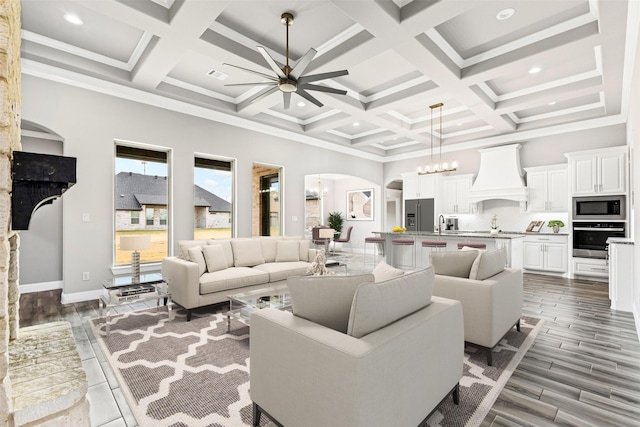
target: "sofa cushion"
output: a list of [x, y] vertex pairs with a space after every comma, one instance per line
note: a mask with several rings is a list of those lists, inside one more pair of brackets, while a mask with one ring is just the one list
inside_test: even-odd
[[281, 240], [276, 243], [276, 262], [288, 262], [299, 261], [300, 259], [299, 242], [295, 240]]
[[311, 243], [309, 240], [301, 239], [299, 241], [298, 239], [299, 245], [299, 250], [300, 252], [299, 257], [300, 261], [311, 261], [309, 258], [310, 243]]
[[207, 267], [203, 253], [202, 246], [196, 246], [194, 247], [190, 247], [187, 251], [189, 256], [188, 260], [194, 262], [198, 264], [199, 271], [199, 275], [202, 275], [207, 269]]
[[482, 252], [478, 255], [471, 268], [469, 278], [477, 280], [484, 280], [497, 274], [503, 271], [507, 262], [507, 254], [506, 247], [492, 251]]
[[275, 262], [276, 258], [276, 246], [278, 241], [283, 240], [278, 236], [265, 236], [257, 238], [259, 239], [261, 245], [264, 261], [266, 263]]
[[200, 294], [202, 295], [215, 292], [226, 291], [238, 288], [268, 283], [269, 277], [268, 273], [248, 267], [229, 267], [229, 268], [211, 273], [205, 273], [200, 278]]
[[233, 251], [231, 245], [231, 239], [217, 239], [213, 240], [208, 240], [207, 243], [209, 245], [219, 245], [223, 248], [227, 262], [227, 266], [232, 267], [234, 264], [234, 258]]
[[308, 262], [300, 261], [295, 261], [293, 262], [279, 262], [267, 263], [255, 266], [253, 268], [269, 273], [269, 282], [273, 283], [278, 281], [285, 280], [291, 276], [302, 276], [309, 275], [308, 270], [310, 265]]
[[206, 264], [207, 270], [210, 273], [228, 268], [227, 259], [224, 252], [223, 245], [205, 245], [202, 250]]
[[236, 267], [249, 267], [265, 263], [265, 262], [262, 252], [262, 246], [259, 239], [247, 238], [245, 239], [232, 239], [231, 244], [233, 251], [233, 265]]
[[191, 260], [187, 249], [198, 246], [203, 246], [207, 244], [207, 241], [201, 240], [178, 240], [178, 258], [180, 258], [189, 261]]
[[381, 261], [374, 269], [372, 273], [375, 277], [375, 282], [380, 282], [385, 281], [404, 274], [406, 272], [403, 270], [397, 269], [389, 265], [385, 261]]
[[469, 278], [472, 265], [478, 255], [478, 250], [461, 251], [434, 251], [429, 254], [431, 264], [434, 268], [435, 274], [465, 278]]
[[374, 276], [370, 274], [361, 274], [363, 275], [339, 276], [328, 275], [324, 276], [290, 277], [286, 281], [290, 292], [293, 314], [332, 329], [343, 333], [347, 331], [352, 302], [356, 289], [360, 284], [374, 281]]
[[435, 277], [433, 267], [399, 276], [386, 281], [375, 283], [363, 283], [356, 289], [350, 311], [347, 334], [359, 338], [384, 327], [430, 304], [433, 290]]

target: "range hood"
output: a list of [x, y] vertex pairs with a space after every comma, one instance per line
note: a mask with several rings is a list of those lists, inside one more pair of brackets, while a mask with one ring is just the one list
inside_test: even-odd
[[487, 200], [502, 199], [516, 201], [521, 204], [521, 209], [525, 208], [528, 201], [529, 192], [524, 183], [523, 172], [520, 165], [519, 151], [521, 147], [520, 143], [479, 150], [481, 154], [480, 167], [477, 177], [469, 192], [469, 200], [472, 204]]

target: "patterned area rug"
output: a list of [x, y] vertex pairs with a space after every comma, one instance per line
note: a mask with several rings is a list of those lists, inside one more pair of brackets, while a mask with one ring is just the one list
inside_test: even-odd
[[[104, 325], [100, 319], [93, 319], [91, 323], [95, 334], [116, 376], [131, 409], [140, 427], [153, 426], [251, 426], [251, 402], [249, 394], [249, 327], [232, 319], [230, 333], [227, 333], [227, 318], [223, 313], [200, 315], [194, 313], [192, 322], [187, 322], [183, 310], [177, 310], [174, 321], [168, 321], [166, 312], [151, 309], [127, 313], [112, 317], [111, 335], [106, 339]], [[533, 342], [543, 322], [539, 319], [523, 317], [521, 334], [512, 329], [494, 351], [493, 367], [486, 366], [486, 353], [469, 346], [465, 349], [464, 376], [461, 382], [460, 406], [453, 405], [451, 398], [446, 398], [428, 420], [429, 426], [476, 426], [481, 423], [517, 365]], [[264, 415], [261, 420], [261, 426], [272, 425]]]

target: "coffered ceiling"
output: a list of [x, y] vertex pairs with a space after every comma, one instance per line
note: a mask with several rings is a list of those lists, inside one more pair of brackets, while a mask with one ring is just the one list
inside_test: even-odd
[[[420, 155], [431, 148], [430, 105], [443, 102], [442, 135], [439, 131], [438, 109], [434, 110], [434, 145], [442, 137], [443, 152], [481, 143], [503, 143], [576, 129], [586, 129], [624, 122], [630, 93], [629, 80], [640, 22], [637, 4], [631, 0], [370, 0], [251, 1], [243, 0], [22, 0], [22, 73], [29, 74], [240, 125], [384, 161]], [[319, 51], [303, 75], [347, 69], [350, 74], [314, 83], [348, 91], [346, 95], [309, 91], [324, 105], [320, 107], [293, 93], [290, 108], [284, 110], [281, 91], [251, 102], [266, 86], [233, 86], [229, 84], [265, 82], [265, 78], [224, 64], [230, 64], [269, 75], [275, 74], [255, 47], [262, 45], [279, 64], [286, 62], [285, 41], [286, 29], [279, 18], [284, 11], [294, 15], [294, 25], [289, 28], [289, 54], [292, 66], [312, 47]], [[76, 26], [64, 18], [72, 14], [83, 22]], [[506, 20], [496, 18], [510, 8], [514, 14]]]

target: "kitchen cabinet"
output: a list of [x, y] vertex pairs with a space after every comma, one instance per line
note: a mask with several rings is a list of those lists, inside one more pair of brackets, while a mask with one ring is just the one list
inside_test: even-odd
[[615, 147], [610, 149], [592, 150], [583, 152], [569, 153], [566, 155], [569, 159], [569, 166], [571, 181], [571, 196], [613, 194], [621, 194], [626, 192], [626, 147]]
[[573, 272], [574, 276], [587, 276], [607, 280], [609, 276], [609, 268], [608, 261], [604, 259], [588, 258], [579, 258], [573, 257]]
[[403, 179], [403, 200], [417, 199], [435, 198], [436, 194], [436, 181], [437, 177], [434, 175], [420, 175], [416, 172], [406, 173], [401, 174]]
[[459, 175], [442, 178], [441, 193], [442, 206], [441, 209], [444, 214], [454, 214], [473, 213], [472, 205], [469, 201], [468, 195], [472, 185], [473, 176], [471, 173], [466, 175]]
[[551, 235], [526, 235], [523, 244], [523, 267], [528, 270], [534, 270], [561, 273], [566, 273], [568, 270], [568, 247], [567, 236], [563, 235], [559, 236]]
[[569, 208], [568, 179], [568, 166], [564, 163], [559, 165], [525, 168], [527, 175], [527, 186], [529, 190], [529, 195], [528, 212], [568, 212]]
[[609, 298], [611, 302], [611, 309], [624, 311], [633, 312], [633, 304], [634, 300], [633, 289], [634, 263], [634, 246], [633, 242], [627, 239], [609, 239], [614, 241], [608, 242], [609, 264]]

